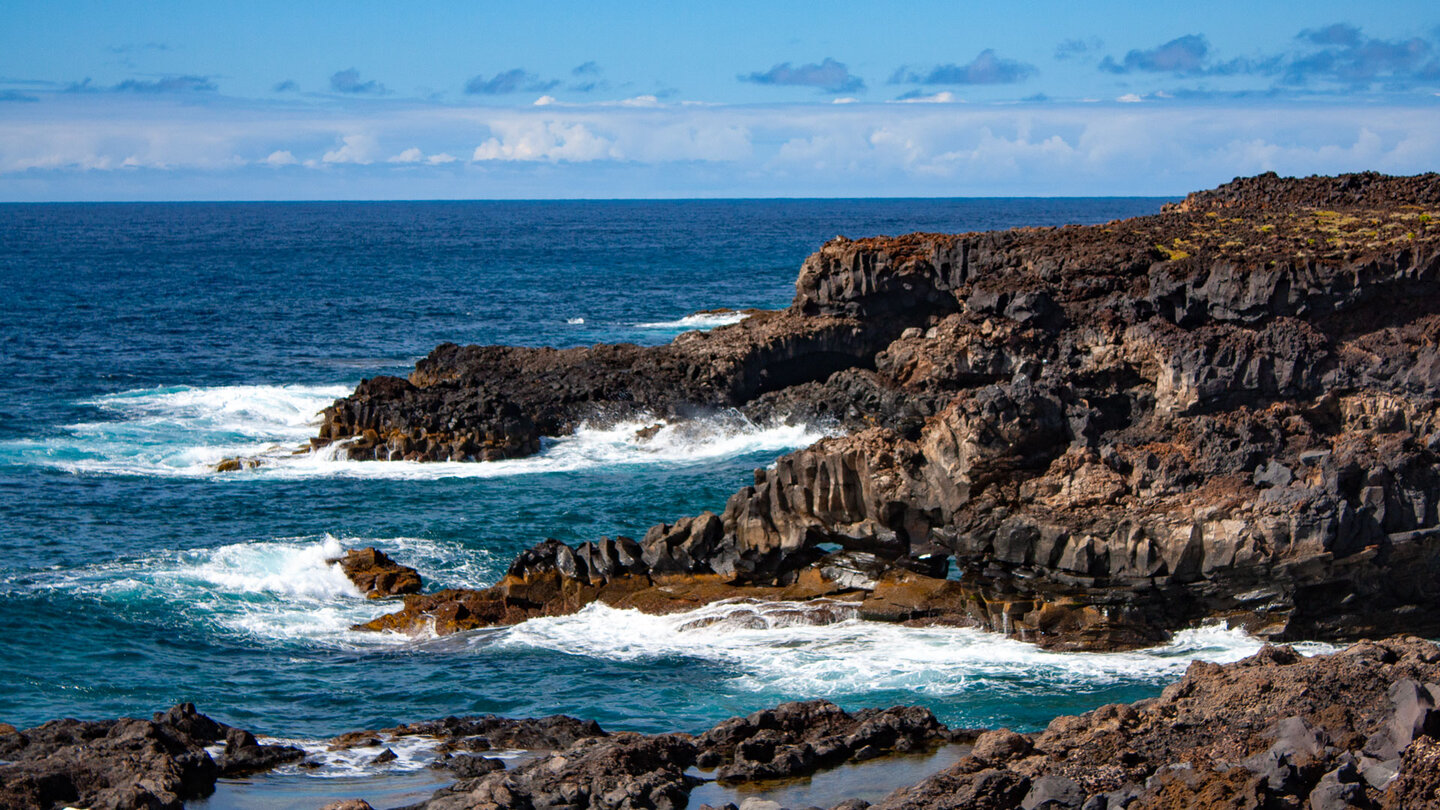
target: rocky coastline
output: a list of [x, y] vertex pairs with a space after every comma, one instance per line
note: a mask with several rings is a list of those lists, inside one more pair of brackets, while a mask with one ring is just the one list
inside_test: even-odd
[[[1101, 810], [1196, 807], [1219, 808], [1414, 809], [1440, 806], [1440, 647], [1416, 637], [1396, 637], [1307, 658], [1284, 646], [1267, 646], [1251, 657], [1226, 665], [1196, 662], [1158, 697], [1056, 718], [1038, 733], [947, 728], [921, 706], [847, 711], [825, 701], [789, 703], [725, 721], [700, 734], [607, 732], [596, 723], [560, 716], [520, 721], [492, 716], [444, 719], [342, 734], [329, 742], [329, 748], [374, 751], [378, 766], [395, 760], [389, 746], [409, 737], [431, 740], [436, 757], [431, 767], [448, 772], [455, 780], [406, 810], [583, 810], [678, 810], [689, 805], [691, 792], [710, 781], [747, 786], [800, 777], [822, 779], [837, 766], [953, 745], [961, 746], [955, 763], [873, 803], [884, 810]], [[302, 749], [258, 743], [251, 733], [218, 723], [185, 704], [148, 720], [54, 721], [25, 731], [0, 726], [0, 806], [24, 810], [80, 806], [96, 810], [178, 809], [188, 800], [211, 795], [219, 778], [259, 773], [283, 764], [308, 762]], [[511, 764], [485, 754], [498, 749], [525, 749], [531, 755]], [[329, 804], [330, 810], [365, 810], [364, 796]], [[871, 803], [851, 798], [833, 810], [864, 810]], [[749, 810], [780, 810], [772, 801], [746, 800]]]
[[659, 346], [607, 345], [563, 350], [443, 344], [418, 363], [410, 378], [374, 377], [326, 410], [318, 445], [355, 459], [480, 461], [534, 454], [543, 435], [563, 435], [586, 421], [629, 418], [685, 420], [732, 408], [755, 420], [827, 422], [843, 433], [783, 457], [731, 496], [721, 513], [665, 518], [640, 539], [602, 537], [574, 548], [549, 540], [521, 555], [493, 588], [408, 595], [402, 610], [368, 624], [369, 629], [444, 633], [575, 611], [592, 601], [662, 613], [725, 599], [818, 601], [870, 619], [972, 625], [1062, 649], [1116, 649], [1154, 644], [1178, 629], [1209, 620], [1225, 620], [1273, 641], [1440, 633], [1440, 223], [1440, 174], [1394, 178], [1370, 173], [1296, 180], [1263, 175], [1194, 194], [1157, 215], [1090, 226], [832, 240], [803, 263], [791, 306]]

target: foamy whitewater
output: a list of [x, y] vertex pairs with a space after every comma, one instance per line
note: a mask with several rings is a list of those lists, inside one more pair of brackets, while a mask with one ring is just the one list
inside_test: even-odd
[[675, 320], [637, 323], [635, 326], [645, 329], [691, 331], [696, 330], [702, 331], [738, 323], [749, 317], [748, 313], [736, 311], [725, 310], [721, 311], [695, 313]]
[[[296, 478], [323, 476], [425, 479], [459, 477], [493, 477], [573, 471], [604, 466], [639, 464], [684, 465], [757, 452], [781, 453], [809, 445], [828, 433], [825, 429], [800, 424], [757, 425], [735, 410], [678, 422], [642, 417], [603, 426], [582, 425], [572, 436], [543, 438], [541, 452], [533, 457], [492, 462], [356, 462], [341, 458], [340, 445], [310, 450], [306, 440], [318, 434], [320, 410], [352, 391], [354, 386], [259, 385], [206, 388], [179, 387], [130, 391], [78, 403], [96, 408], [110, 419], [63, 426], [64, 435], [43, 441], [25, 440], [0, 443], [0, 453], [71, 472], [124, 475], [213, 476], [251, 475]], [[215, 466], [228, 457], [257, 462], [253, 468], [217, 474]], [[661, 429], [643, 439], [638, 432], [659, 425]]]

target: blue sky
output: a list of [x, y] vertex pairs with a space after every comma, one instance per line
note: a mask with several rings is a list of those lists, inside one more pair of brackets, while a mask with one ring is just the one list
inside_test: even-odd
[[1303, 174], [1371, 169], [1408, 174], [1440, 168], [1440, 7], [1433, 3], [1209, 3], [1177, 12], [1151, 3], [661, 3], [93, 3], [9, 1], [0, 12], [0, 200], [1103, 195], [1172, 195], [1264, 170]]

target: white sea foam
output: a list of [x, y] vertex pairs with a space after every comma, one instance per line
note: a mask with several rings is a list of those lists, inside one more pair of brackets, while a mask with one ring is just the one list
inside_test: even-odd
[[86, 595], [118, 607], [163, 607], [215, 632], [262, 642], [296, 642], [353, 647], [406, 643], [405, 637], [350, 630], [352, 626], [394, 609], [395, 604], [367, 600], [332, 561], [347, 549], [374, 545], [420, 568], [427, 577], [438, 571], [441, 586], [482, 587], [493, 577], [494, 555], [420, 538], [341, 538], [329, 536], [250, 542], [145, 557], [28, 576], [30, 588]]
[[541, 452], [532, 457], [486, 462], [450, 462], [352, 461], [339, 458], [339, 448], [326, 448], [311, 454], [281, 458], [249, 472], [276, 477], [331, 476], [404, 479], [473, 478], [496, 478], [530, 474], [555, 473], [635, 464], [685, 466], [756, 453], [781, 453], [814, 443], [828, 434], [827, 430], [796, 424], [757, 425], [736, 412], [686, 420], [634, 419], [603, 426], [582, 425], [570, 436], [543, 439]]
[[566, 319], [566, 323], [569, 325], [582, 325], [587, 321], [582, 317], [574, 317]]
[[[734, 613], [753, 610], [751, 605], [724, 603], [677, 615], [655, 616], [593, 604], [571, 616], [535, 619], [476, 642], [542, 648], [605, 659], [644, 660], [683, 657], [711, 662], [736, 671], [731, 684], [742, 690], [834, 697], [888, 690], [903, 690], [943, 696], [960, 694], [974, 689], [1005, 690], [1037, 681], [1090, 688], [1140, 681], [1157, 683], [1178, 678], [1193, 659], [1228, 663], [1256, 652], [1262, 643], [1238, 630], [1208, 627], [1180, 632], [1169, 644], [1145, 650], [1115, 653], [1059, 653], [994, 633], [951, 627], [912, 627], [850, 619], [824, 625], [797, 620], [766, 623], [718, 621]], [[769, 611], [790, 614], [799, 605], [778, 605]], [[1301, 651], [1316, 652], [1328, 649], [1325, 645], [1307, 645]]]
[[672, 321], [642, 322], [633, 325], [639, 328], [665, 330], [706, 330], [738, 323], [749, 317], [749, 313], [733, 310], [720, 310], [722, 311], [695, 313]]
[[1, 454], [24, 462], [77, 472], [140, 475], [190, 475], [208, 473], [224, 457], [284, 456], [317, 432], [319, 410], [351, 392], [351, 386], [241, 385], [210, 387], [180, 386], [127, 391], [79, 403], [99, 409], [108, 419], [64, 426], [62, 435], [46, 439], [5, 442], [0, 447]]
[[[274, 769], [276, 774], [302, 774], [309, 777], [332, 778], [349, 778], [414, 771], [426, 769], [440, 756], [438, 749], [440, 741], [432, 737], [420, 735], [393, 736], [386, 734], [377, 734], [378, 744], [357, 746], [337, 751], [329, 750], [330, 741], [305, 738], [275, 737], [263, 737], [258, 740], [265, 744], [277, 744], [298, 747], [306, 752], [305, 762], [319, 766], [302, 768], [296, 762]], [[534, 755], [524, 751], [500, 749], [480, 752], [482, 756], [505, 760], [508, 768]], [[375, 758], [388, 749], [397, 756], [394, 760], [384, 763], [374, 763]]]
[[[527, 474], [563, 472], [623, 464], [688, 465], [754, 453], [780, 453], [810, 444], [827, 434], [824, 430], [797, 424], [754, 424], [735, 411], [686, 420], [634, 419], [606, 425], [582, 425], [573, 435], [542, 440], [542, 452], [528, 458], [490, 462], [452, 462], [352, 461], [341, 458], [341, 444], [297, 454], [296, 449], [317, 433], [318, 411], [352, 390], [346, 386], [228, 386], [213, 388], [168, 388], [126, 392], [87, 402], [113, 416], [112, 420], [66, 426], [64, 436], [44, 440], [2, 443], [0, 455], [74, 472], [127, 475], [307, 478], [328, 476], [411, 479], [466, 477], [488, 478]], [[214, 466], [225, 458], [257, 459], [258, 466], [237, 472], [217, 473]]]

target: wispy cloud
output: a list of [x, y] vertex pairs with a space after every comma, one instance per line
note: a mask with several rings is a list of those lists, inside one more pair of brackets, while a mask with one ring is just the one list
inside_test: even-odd
[[120, 55], [147, 51], [168, 51], [172, 49], [168, 43], [151, 41], [143, 43], [129, 43], [110, 47], [109, 52]]
[[1083, 57], [1097, 51], [1103, 47], [1103, 41], [1095, 37], [1088, 38], [1072, 38], [1064, 40], [1056, 46], [1054, 57], [1058, 60], [1064, 60]]
[[1209, 43], [1203, 35], [1192, 34], [1177, 38], [1151, 49], [1145, 50], [1132, 49], [1118, 62], [1108, 55], [1100, 64], [1101, 69], [1111, 73], [1148, 72], [1193, 75], [1203, 72], [1209, 49]]
[[488, 79], [482, 75], [475, 76], [465, 85], [465, 93], [475, 95], [504, 95], [519, 92], [543, 92], [553, 89], [560, 84], [558, 80], [546, 80], [521, 68], [516, 68], [501, 72]]
[[278, 93], [291, 92], [296, 92], [300, 89], [298, 83], [293, 80], [288, 79], [276, 83], [272, 88], [272, 92]]
[[9, 89], [4, 90], [0, 90], [0, 102], [38, 102], [39, 98], [35, 96], [27, 94], [17, 90]]
[[382, 95], [388, 93], [387, 88], [381, 83], [375, 80], [361, 81], [358, 69], [352, 67], [332, 74], [329, 81], [331, 90], [338, 93], [351, 94], [369, 94]]
[[1385, 40], [1366, 36], [1360, 28], [1346, 23], [1337, 23], [1322, 28], [1303, 30], [1297, 38], [1307, 50], [1291, 60], [1285, 69], [1284, 79], [1287, 84], [1301, 85], [1317, 82], [1331, 82], [1363, 88], [1379, 83], [1395, 87], [1407, 87], [1419, 82], [1440, 82], [1440, 60], [1432, 43], [1420, 37], [1401, 40]]
[[601, 78], [603, 71], [596, 61], [591, 60], [577, 66], [570, 71], [571, 75], [575, 80], [565, 89], [581, 93], [588, 93], [610, 88], [610, 84]]
[[1036, 72], [1034, 66], [1015, 60], [999, 57], [993, 49], [983, 49], [972, 62], [963, 65], [947, 64], [936, 66], [927, 71], [917, 72], [907, 67], [901, 67], [890, 77], [889, 84], [951, 85], [973, 85], [1006, 84], [1021, 82]]
[[107, 87], [94, 84], [88, 77], [80, 82], [74, 82], [64, 88], [64, 92], [71, 93], [106, 92], [151, 94], [201, 92], [213, 92], [219, 89], [210, 77], [194, 75], [177, 75], [150, 80], [138, 79], [128, 79]]
[[851, 74], [845, 64], [828, 57], [821, 62], [794, 66], [788, 62], [777, 64], [767, 71], [739, 75], [738, 80], [763, 85], [812, 87], [824, 92], [841, 93], [857, 92], [866, 88], [863, 79]]

